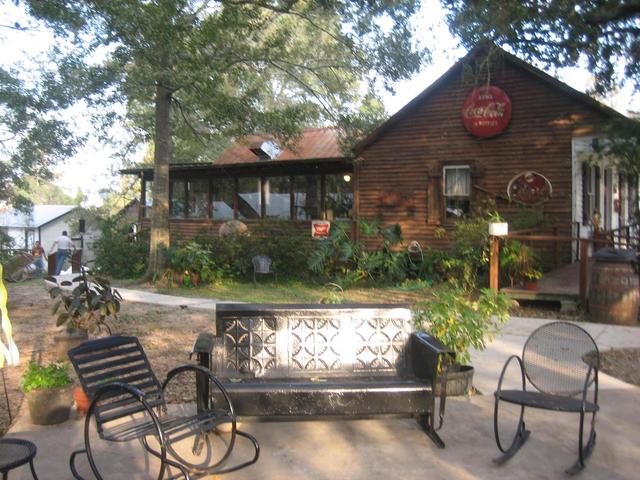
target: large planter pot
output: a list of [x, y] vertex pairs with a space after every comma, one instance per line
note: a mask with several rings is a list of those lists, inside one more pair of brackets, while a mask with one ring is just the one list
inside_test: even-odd
[[61, 423], [65, 421], [69, 418], [70, 410], [73, 400], [71, 386], [51, 388], [45, 388], [33, 390], [25, 394], [26, 399], [32, 423], [39, 425], [51, 425]]
[[[446, 388], [446, 392], [447, 396], [458, 396], [467, 395], [472, 388], [472, 384], [474, 369], [472, 366], [463, 366], [455, 365], [449, 368], [447, 377]], [[436, 395], [440, 395], [441, 387], [441, 380], [438, 378], [435, 388]]]
[[56, 359], [67, 359], [67, 351], [79, 345], [88, 339], [88, 333], [86, 329], [68, 329], [61, 334], [54, 336], [55, 351]]

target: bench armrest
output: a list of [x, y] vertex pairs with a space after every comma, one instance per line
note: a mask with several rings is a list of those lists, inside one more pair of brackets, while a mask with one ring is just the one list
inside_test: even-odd
[[197, 337], [192, 348], [192, 350], [189, 356], [190, 360], [194, 354], [198, 354], [202, 353], [207, 354], [211, 354], [214, 346], [214, 335], [210, 333], [200, 333]]
[[[442, 427], [445, 412], [446, 398], [446, 384], [449, 364], [455, 358], [455, 354], [438, 340], [434, 337], [424, 332], [414, 332], [411, 337], [411, 361], [414, 374], [418, 378], [430, 380], [432, 385], [433, 393], [431, 399], [431, 408], [432, 416], [435, 417], [436, 382], [440, 381], [440, 387], [438, 417], [438, 426], [433, 425], [436, 431]], [[446, 358], [449, 355], [450, 359]]]
[[434, 337], [424, 332], [416, 332], [411, 335], [411, 362], [414, 375], [419, 378], [431, 380], [435, 387], [435, 380], [438, 375], [438, 367], [448, 364], [445, 356], [454, 356], [454, 353]]

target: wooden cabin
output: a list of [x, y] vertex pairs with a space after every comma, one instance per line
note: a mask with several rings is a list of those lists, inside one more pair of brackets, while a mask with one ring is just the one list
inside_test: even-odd
[[[339, 220], [380, 219], [387, 223], [400, 223], [406, 241], [416, 241], [423, 247], [447, 248], [451, 241], [441, 235], [487, 196], [495, 200], [498, 210], [509, 219], [522, 207], [539, 209], [558, 226], [558, 235], [586, 237], [591, 234], [594, 211], [601, 215], [601, 227], [608, 230], [629, 224], [638, 206], [638, 179], [623, 178], [611, 164], [590, 164], [594, 144], [601, 139], [603, 126], [612, 119], [624, 117], [619, 113], [499, 48], [488, 57], [482, 50], [473, 51], [357, 145], [352, 156], [341, 152], [335, 128], [305, 129], [295, 148], [283, 149], [270, 137], [254, 136], [237, 141], [213, 163], [171, 165], [171, 230], [184, 238], [205, 232], [215, 236], [220, 222], [238, 218], [249, 225], [260, 218], [285, 218], [305, 228], [312, 219]], [[151, 167], [123, 170], [142, 179], [141, 205], [150, 206]]]

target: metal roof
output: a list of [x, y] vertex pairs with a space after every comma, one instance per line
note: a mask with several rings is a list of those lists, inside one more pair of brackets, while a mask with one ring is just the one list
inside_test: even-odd
[[259, 158], [251, 149], [264, 142], [271, 140], [278, 144], [282, 150], [274, 159], [259, 160], [263, 162], [302, 160], [315, 160], [345, 158], [344, 154], [339, 147], [338, 129], [326, 127], [323, 128], [302, 129], [301, 136], [290, 148], [286, 148], [271, 136], [252, 135], [241, 138], [224, 151], [213, 163], [217, 165], [233, 165], [258, 162]]
[[0, 211], [0, 226], [4, 227], [31, 228], [37, 228], [58, 218], [68, 213], [78, 207], [72, 205], [34, 205], [31, 211], [26, 213], [12, 209], [8, 209], [4, 211]]

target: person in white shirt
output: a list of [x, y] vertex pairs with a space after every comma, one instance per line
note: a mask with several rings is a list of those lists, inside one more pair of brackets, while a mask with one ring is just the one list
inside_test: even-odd
[[75, 250], [73, 242], [69, 237], [67, 231], [63, 231], [61, 236], [57, 237], [53, 243], [51, 249], [52, 252], [57, 245], [56, 256], [56, 266], [55, 275], [59, 275], [62, 270], [65, 260], [69, 257], [71, 250]]

